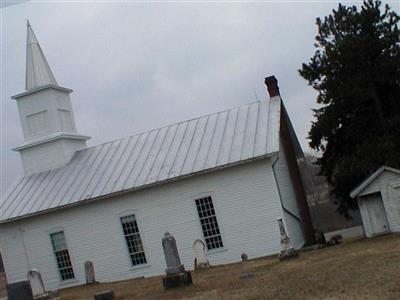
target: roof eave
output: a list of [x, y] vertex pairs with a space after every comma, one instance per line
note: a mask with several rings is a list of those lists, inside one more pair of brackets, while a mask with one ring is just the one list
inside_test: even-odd
[[120, 191], [96, 197], [82, 200], [69, 204], [32, 213], [21, 216], [11, 218], [4, 220], [0, 220], [0, 225], [9, 223], [25, 219], [32, 217], [49, 213], [61, 210], [67, 208], [74, 207], [95, 201], [102, 199], [105, 199], [126, 194], [137, 191], [147, 189], [165, 184], [179, 180], [185, 179], [202, 174], [209, 173], [228, 168], [272, 157], [278, 154], [278, 152], [273, 152], [233, 163], [229, 163], [225, 165], [203, 170], [185, 175], [180, 176], [149, 184]]
[[52, 84], [48, 84], [43, 86], [42, 86], [17, 94], [11, 97], [11, 99], [18, 99], [31, 94], [44, 90], [49, 89], [53, 89], [68, 93], [72, 93], [73, 91], [74, 90], [70, 89], [56, 85]]
[[61, 132], [53, 135], [42, 137], [37, 139], [31, 140], [12, 149], [14, 151], [18, 151], [26, 149], [35, 146], [50, 142], [55, 140], [64, 139], [86, 140], [90, 139], [90, 137], [88, 136], [78, 134], [66, 133]]
[[353, 199], [359, 195], [369, 184], [385, 170], [391, 171], [400, 174], [400, 170], [386, 166], [383, 166], [379, 168], [379, 169], [369, 176], [364, 180], [350, 192], [350, 197]]

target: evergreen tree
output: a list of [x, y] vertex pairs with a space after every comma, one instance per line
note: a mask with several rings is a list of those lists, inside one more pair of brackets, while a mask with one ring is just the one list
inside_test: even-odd
[[399, 16], [387, 5], [382, 5], [381, 1], [368, 0], [363, 2], [360, 9], [355, 6], [348, 7], [340, 4], [336, 10], [322, 20], [317, 18], [318, 33], [315, 44], [316, 52], [307, 64], [303, 64], [299, 72], [319, 94], [317, 100], [320, 108], [313, 110], [316, 121], [312, 123], [309, 133], [310, 147], [322, 152], [322, 156], [318, 161], [321, 167], [321, 174], [326, 176], [333, 188], [333, 192], [338, 199], [338, 212], [348, 217], [350, 211], [358, 207], [348, 193], [367, 176], [383, 165], [400, 168], [400, 45]]

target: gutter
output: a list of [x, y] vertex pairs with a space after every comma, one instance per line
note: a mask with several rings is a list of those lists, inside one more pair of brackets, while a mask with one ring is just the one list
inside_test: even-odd
[[113, 192], [108, 194], [102, 195], [92, 198], [89, 197], [78, 201], [51, 208], [35, 212], [2, 220], [0, 214], [0, 225], [14, 222], [32, 217], [49, 213], [71, 207], [74, 207], [88, 203], [100, 200], [110, 200], [114, 197], [127, 194], [132, 192], [139, 191], [166, 184], [191, 177], [210, 173], [228, 168], [237, 166], [252, 162], [257, 161], [268, 158], [274, 156], [276, 152], [265, 154], [255, 157], [244, 160], [239, 161], [203, 170], [188, 174], [170, 178], [162, 181], [158, 181], [148, 184], [119, 191]]
[[295, 214], [289, 210], [285, 207], [283, 202], [282, 199], [281, 191], [279, 185], [277, 178], [275, 167], [276, 164], [279, 160], [279, 152], [278, 154], [277, 152], [275, 161], [272, 164], [272, 168], [274, 176], [274, 177], [278, 191], [279, 196], [282, 209], [283, 209], [283, 211], [287, 213], [294, 218], [301, 224], [302, 224], [300, 217], [299, 217]]

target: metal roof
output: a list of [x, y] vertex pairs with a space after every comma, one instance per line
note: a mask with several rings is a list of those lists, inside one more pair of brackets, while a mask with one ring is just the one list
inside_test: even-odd
[[27, 35], [26, 70], [26, 90], [29, 90], [50, 84], [54, 85], [58, 85], [44, 54], [36, 37], [28, 21], [27, 22]]
[[279, 151], [280, 100], [274, 97], [271, 101], [262, 101], [201, 117], [84, 149], [77, 152], [68, 164], [62, 167], [20, 178], [11, 187], [6, 195], [2, 197], [0, 223], [79, 203], [82, 201], [107, 196], [112, 194], [136, 189], [210, 170], [265, 156]]

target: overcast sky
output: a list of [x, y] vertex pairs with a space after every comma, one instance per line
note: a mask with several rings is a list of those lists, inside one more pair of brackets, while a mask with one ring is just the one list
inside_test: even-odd
[[246, 3], [123, 3], [101, 2], [93, 3], [29, 2], [8, 6], [1, 9], [1, 57], [2, 61], [1, 100], [1, 195], [22, 170], [20, 157], [10, 149], [23, 142], [23, 138], [16, 103], [10, 96], [25, 91], [26, 19], [29, 19], [56, 78], [60, 85], [74, 90], [71, 97], [79, 133], [93, 137], [87, 144], [94, 145], [191, 118], [230, 108], [266, 98], [267, 94], [263, 81], [265, 76], [274, 75], [278, 78], [281, 93], [303, 149], [308, 150], [307, 134], [312, 118], [311, 108], [315, 107], [316, 94], [297, 73], [303, 62], [307, 62], [314, 52], [313, 44], [316, 33], [315, 17], [328, 15], [338, 2], [322, 2]]

